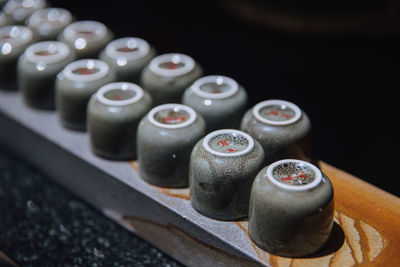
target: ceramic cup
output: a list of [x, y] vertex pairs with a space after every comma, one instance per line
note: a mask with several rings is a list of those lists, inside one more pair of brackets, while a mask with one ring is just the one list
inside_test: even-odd
[[7, 18], [4, 12], [0, 11], [0, 27], [2, 27], [8, 24]]
[[88, 108], [88, 127], [92, 151], [96, 154], [102, 157], [114, 160], [131, 160], [136, 158], [136, 135], [138, 124], [147, 111], [151, 108], [152, 103], [151, 96], [136, 84], [124, 82], [115, 82], [103, 86], [94, 94], [90, 100]]
[[32, 31], [28, 27], [11, 25], [9, 26], [0, 27], [0, 85], [1, 89], [16, 90], [17, 86], [16, 84], [17, 68], [17, 64], [19, 56], [25, 51], [25, 49], [35, 41]]
[[157, 105], [165, 103], [176, 103], [181, 102], [183, 92], [198, 78], [202, 75], [202, 68], [189, 56], [177, 53], [172, 53], [168, 54], [164, 54], [153, 58], [147, 67], [143, 71], [140, 78], [142, 87], [152, 95], [154, 101], [154, 105]]
[[61, 8], [46, 8], [34, 12], [27, 20], [26, 24], [40, 40], [56, 40], [59, 33], [68, 25], [72, 22], [73, 18], [71, 14], [68, 10]]
[[257, 174], [263, 166], [264, 154], [262, 147], [259, 143], [246, 133], [237, 130], [229, 129], [222, 129], [211, 133], [197, 143], [191, 155], [189, 176], [191, 203], [195, 210], [208, 217], [220, 220], [237, 220], [248, 216], [248, 212], [250, 192], [253, 181]]
[[126, 37], [115, 40], [109, 43], [104, 50], [100, 53], [100, 59], [106, 62], [115, 69], [117, 76], [117, 80], [122, 81], [138, 82], [140, 74], [144, 68], [156, 54], [155, 50], [144, 40], [139, 38], [131, 37]]
[[241, 123], [241, 130], [247, 133], [260, 142], [264, 149], [266, 164], [269, 164], [275, 161], [286, 158], [296, 158], [306, 160], [310, 160], [311, 156], [311, 124], [307, 115], [296, 105], [290, 102], [282, 100], [266, 100], [256, 105], [245, 114]]
[[33, 108], [42, 109], [54, 109], [55, 105], [54, 101], [55, 81], [57, 75], [64, 67], [66, 65], [74, 59], [74, 55], [64, 43], [56, 41], [44, 41], [30, 45], [20, 57], [18, 61], [18, 86], [22, 94], [25, 104]]
[[238, 129], [239, 127], [241, 118], [246, 110], [247, 102], [247, 94], [243, 87], [239, 85], [236, 81], [228, 77], [215, 75], [203, 77], [195, 81], [184, 93], [182, 103], [195, 109], [198, 113], [202, 115], [206, 122], [207, 126], [207, 133], [218, 129], [229, 128]]
[[33, 13], [38, 10], [45, 8], [47, 4], [45, 0], [8, 0], [4, 7], [3, 6], [3, 10], [7, 17], [9, 24], [25, 24], [26, 19]]
[[254, 182], [251, 192], [249, 214], [249, 233], [252, 240], [263, 249], [270, 253], [290, 257], [302, 257], [318, 251], [328, 240], [333, 225], [334, 205], [334, 194], [331, 182], [316, 166], [304, 161], [292, 159], [287, 159], [275, 162], [261, 170]]
[[148, 182], [157, 186], [170, 187], [183, 187], [188, 185], [188, 174], [190, 155], [194, 145], [205, 133], [205, 124], [204, 119], [191, 108], [187, 106], [179, 104], [165, 104], [153, 108], [142, 120], [139, 126], [137, 139], [138, 151], [139, 172], [141, 177]]
[[78, 21], [70, 24], [59, 34], [58, 39], [66, 43], [73, 50], [74, 50], [78, 58], [96, 58], [101, 51], [113, 38], [113, 34], [103, 23], [95, 21]]
[[86, 129], [86, 124], [87, 104], [90, 98], [99, 88], [108, 83], [114, 82], [116, 78], [115, 74], [108, 64], [100, 60], [92, 59], [82, 59], [69, 63], [57, 77], [56, 82], [56, 104], [59, 117], [63, 126], [74, 130], [85, 131]]

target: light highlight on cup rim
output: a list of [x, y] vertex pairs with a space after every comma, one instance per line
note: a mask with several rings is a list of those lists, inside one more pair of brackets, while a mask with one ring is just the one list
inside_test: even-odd
[[[253, 107], [252, 112], [253, 116], [259, 121], [266, 124], [277, 125], [288, 125], [294, 123], [299, 120], [302, 114], [302, 112], [300, 108], [296, 105], [290, 102], [282, 100], [278, 100], [274, 99], [272, 100], [267, 100], [259, 103]], [[272, 105], [283, 105], [288, 107], [292, 109], [295, 114], [292, 118], [287, 120], [281, 121], [276, 121], [267, 119], [262, 116], [261, 117], [260, 110], [264, 108]]]
[[66, 39], [73, 42], [77, 37], [82, 38], [79, 34], [80, 31], [89, 31], [94, 33], [95, 37], [89, 40], [91, 41], [95, 41], [99, 40], [103, 38], [107, 35], [107, 28], [103, 23], [95, 21], [78, 21], [73, 23], [72, 23], [65, 28], [63, 33]]
[[[68, 79], [75, 81], [89, 82], [90, 81], [98, 80], [104, 77], [109, 73], [110, 69], [109, 65], [106, 63], [100, 60], [92, 59], [83, 59], [81, 60], [75, 61], [67, 65], [62, 72], [63, 75]], [[79, 68], [98, 68], [99, 70], [98, 72], [88, 75], [84, 75], [73, 73], [74, 69], [75, 70]]]
[[[127, 38], [123, 38], [117, 39], [109, 43], [106, 47], [105, 51], [108, 56], [112, 58], [115, 58], [124, 57], [130, 60], [133, 60], [141, 58], [145, 56], [149, 53], [150, 49], [150, 47], [148, 43], [144, 40], [139, 38], [133, 37], [125, 37]], [[126, 46], [130, 48], [138, 48], [138, 50], [129, 52], [121, 52], [116, 49], [120, 48], [124, 46]]]
[[[322, 174], [320, 170], [314, 165], [308, 162], [300, 160], [294, 159], [286, 159], [278, 161], [277, 161], [269, 165], [267, 169], [266, 174], [267, 178], [275, 185], [281, 188], [294, 191], [303, 191], [308, 190], [314, 188], [320, 184], [322, 180]], [[313, 170], [315, 174], [315, 179], [310, 183], [302, 185], [296, 185], [286, 184], [282, 182], [279, 181], [273, 177], [273, 173], [274, 168], [280, 165], [286, 163], [293, 163], [301, 165], [304, 165], [309, 168]]]
[[[143, 96], [144, 95], [143, 90], [141, 87], [135, 84], [126, 82], [117, 82], [113, 83], [110, 83], [103, 86], [97, 91], [96, 96], [98, 100], [102, 103], [107, 105], [120, 106], [128, 105], [136, 102], [140, 100]], [[120, 100], [112, 100], [105, 97], [104, 95], [108, 92], [115, 90], [115, 89], [130, 90], [134, 91], [135, 95], [132, 97], [128, 99]]]
[[[10, 26], [4, 26], [0, 28], [0, 45], [2, 45], [6, 43], [10, 43], [13, 47], [14, 46], [18, 47], [24, 45], [32, 40], [33, 36], [33, 35], [32, 31], [28, 28], [24, 26], [8, 25]], [[5, 36], [9, 36], [13, 37], [6, 40], [1, 40], [3, 39], [1, 38]]]
[[[211, 99], [220, 99], [227, 98], [235, 94], [236, 94], [239, 89], [239, 86], [237, 82], [229, 77], [216, 75], [209, 75], [211, 76], [207, 76], [200, 78], [194, 82], [192, 86], [191, 86], [194, 93], [201, 97]], [[229, 90], [221, 93], [209, 93], [202, 90], [201, 91], [201, 86], [208, 83], [215, 83], [219, 85], [224, 84], [228, 85], [229, 86]]]
[[[210, 153], [218, 156], [227, 157], [239, 156], [244, 155], [248, 153], [253, 149], [254, 145], [254, 139], [249, 135], [241, 131], [233, 129], [221, 129], [223, 130], [218, 130], [210, 133], [204, 137], [202, 144], [204, 148], [205, 149]], [[223, 134], [227, 134], [238, 135], [242, 136], [248, 140], [248, 145], [244, 150], [236, 152], [228, 153], [224, 153], [216, 151], [210, 147], [209, 143], [211, 139], [217, 136]]]
[[28, 25], [31, 27], [39, 27], [43, 24], [43, 18], [47, 19], [44, 23], [48, 24], [54, 22], [56, 22], [61, 23], [56, 27], [63, 26], [64, 26], [68, 24], [72, 21], [72, 17], [71, 13], [67, 10], [62, 8], [46, 8], [44, 9], [38, 10], [33, 13], [29, 18], [28, 21]]
[[[41, 63], [50, 64], [59, 62], [67, 58], [70, 54], [70, 50], [67, 45], [61, 42], [55, 41], [46, 41], [42, 42], [38, 42], [28, 47], [25, 51], [25, 59], [32, 63]], [[42, 51], [50, 51], [48, 52], [56, 51], [56, 54], [45, 55], [43, 56], [35, 54]]]
[[[194, 69], [195, 65], [195, 61], [189, 56], [183, 54], [177, 53], [170, 53], [168, 54], [164, 54], [156, 57], [150, 62], [149, 67], [150, 70], [159, 75], [167, 77], [175, 77], [184, 75], [190, 72]], [[182, 63], [185, 64], [181, 67], [176, 69], [165, 69], [160, 67], [160, 65], [168, 62], [172, 62], [176, 64]]]
[[[164, 104], [153, 108], [148, 114], [148, 120], [154, 125], [161, 128], [174, 129], [183, 128], [188, 126], [194, 123], [197, 117], [197, 113], [190, 107], [185, 105], [179, 104], [175, 104], [171, 103], [169, 104]], [[164, 110], [169, 110], [167, 109], [177, 110], [181, 109], [189, 114], [189, 119], [181, 123], [177, 124], [167, 124], [159, 122], [154, 118], [157, 112]]]

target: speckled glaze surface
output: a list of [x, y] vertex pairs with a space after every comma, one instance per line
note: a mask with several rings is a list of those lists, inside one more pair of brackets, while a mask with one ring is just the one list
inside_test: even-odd
[[[311, 124], [309, 119], [305, 112], [301, 110], [294, 104], [287, 101], [279, 100], [266, 100], [258, 104], [246, 112], [241, 121], [240, 129], [250, 135], [259, 142], [263, 146], [265, 154], [265, 164], [269, 164], [275, 161], [286, 158], [295, 158], [309, 161], [311, 157]], [[264, 115], [258, 115], [261, 119], [255, 116], [256, 110], [262, 110], [256, 113], [263, 112], [264, 107], [268, 108], [264, 111]], [[273, 119], [262, 119], [264, 117]]]
[[203, 72], [201, 67], [190, 57], [182, 54], [174, 53], [172, 54], [165, 54], [155, 57], [143, 71], [140, 78], [140, 83], [144, 89], [148, 91], [152, 96], [154, 101], [154, 105], [158, 105], [166, 103], [180, 103], [184, 92], [193, 82], [201, 76]]
[[77, 21], [68, 25], [58, 36], [58, 40], [59, 40], [67, 44], [71, 49], [75, 51], [77, 58], [96, 58], [104, 47], [112, 40], [114, 35], [111, 30], [106, 27], [103, 23], [95, 21]]
[[115, 69], [117, 76], [117, 81], [126, 81], [131, 82], [138, 83], [141, 72], [156, 54], [155, 49], [151, 46], [144, 40], [139, 38], [131, 37], [117, 39], [109, 43], [105, 48], [100, 54], [99, 58], [104, 61], [108, 63], [111, 67]]
[[90, 98], [100, 87], [108, 83], [114, 82], [116, 78], [115, 72], [110, 68], [108, 64], [100, 60], [88, 59], [84, 59], [69, 63], [57, 77], [56, 82], [56, 104], [58, 115], [63, 126], [75, 130], [82, 131], [86, 131], [87, 115], [87, 106]]
[[4, 5], [3, 10], [7, 17], [8, 23], [11, 24], [17, 24], [21, 25], [25, 23], [26, 19], [33, 13], [38, 10], [45, 8], [47, 4], [47, 1], [43, 0], [22, 1], [20, 0], [8, 0], [6, 4]]
[[35, 42], [34, 36], [31, 30], [28, 27], [11, 25], [9, 26], [0, 27], [0, 84], [2, 89], [13, 90], [17, 89], [16, 79], [17, 77], [17, 64], [19, 56], [22, 54], [27, 47]]
[[301, 257], [314, 253], [323, 246], [328, 239], [333, 225], [334, 205], [334, 194], [331, 182], [316, 166], [304, 161], [288, 159], [276, 162], [262, 169], [254, 181], [251, 192], [249, 214], [249, 234], [253, 241], [263, 249], [270, 253], [282, 256], [295, 257]]
[[27, 20], [26, 24], [33, 32], [39, 40], [56, 40], [59, 34], [65, 27], [71, 23], [74, 19], [72, 15], [68, 10], [61, 8], [46, 8], [35, 11]]
[[149, 183], [159, 186], [168, 187], [184, 187], [188, 185], [188, 179], [190, 155], [193, 148], [197, 141], [205, 135], [206, 126], [203, 118], [191, 108], [180, 104], [166, 104], [153, 108], [142, 120], [138, 128], [138, 134], [137, 138], [139, 170], [140, 176]]
[[248, 215], [249, 200], [251, 187], [255, 177], [263, 166], [264, 154], [263, 150], [260, 144], [248, 135], [242, 132], [230, 129], [223, 129], [209, 134], [196, 144], [191, 155], [189, 176], [191, 203], [195, 210], [208, 217], [220, 220], [235, 220], [247, 217]]
[[32, 108], [53, 110], [55, 107], [55, 82], [57, 74], [69, 63], [74, 60], [75, 56], [65, 44], [57, 41], [47, 41], [36, 43], [27, 48], [18, 61], [18, 87], [22, 94], [25, 103]]
[[100, 88], [91, 98], [88, 107], [88, 129], [92, 151], [96, 154], [102, 157], [114, 160], [129, 160], [136, 159], [136, 136], [138, 124], [147, 111], [151, 108], [152, 103], [151, 96], [135, 84], [123, 82], [117, 82], [108, 84]]
[[206, 122], [207, 126], [207, 133], [218, 129], [239, 129], [241, 119], [247, 107], [247, 94], [244, 88], [231, 78], [217, 75], [203, 77], [195, 81], [191, 87], [184, 91], [182, 103], [193, 108], [202, 115]]

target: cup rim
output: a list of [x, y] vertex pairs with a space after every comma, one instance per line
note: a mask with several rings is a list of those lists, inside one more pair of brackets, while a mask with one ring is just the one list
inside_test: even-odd
[[[97, 59], [82, 59], [70, 63], [66, 66], [62, 72], [63, 75], [68, 79], [75, 81], [88, 82], [98, 80], [104, 77], [109, 73], [110, 69], [109, 65], [105, 62]], [[72, 72], [76, 69], [80, 67], [86, 67], [89, 65], [88, 64], [99, 68], [99, 71], [95, 73], [88, 75], [82, 75], [74, 73]]]
[[[217, 156], [227, 157], [231, 157], [240, 156], [247, 154], [254, 148], [255, 143], [253, 138], [245, 132], [233, 129], [220, 129], [222, 130], [217, 130], [210, 133], [205, 136], [202, 143], [203, 148], [210, 153]], [[216, 151], [211, 148], [209, 144], [209, 141], [216, 136], [220, 135], [223, 134], [235, 134], [240, 135], [244, 137], [248, 140], [249, 143], [247, 147], [243, 150], [238, 152], [228, 153], [224, 153]]]
[[[257, 104], [253, 107], [252, 112], [253, 116], [259, 121], [266, 124], [275, 125], [287, 125], [292, 124], [296, 122], [301, 118], [302, 114], [302, 112], [300, 108], [295, 104], [291, 102], [284, 100], [276, 99], [272, 99], [270, 100], [266, 100], [261, 102]], [[287, 106], [291, 109], [292, 109], [295, 114], [292, 118], [289, 119], [284, 121], [275, 121], [267, 119], [260, 115], [260, 110], [265, 107], [270, 105], [283, 105]]]
[[40, 27], [41, 23], [42, 23], [41, 19], [44, 17], [48, 16], [48, 14], [52, 11], [58, 11], [60, 14], [57, 21], [58, 21], [63, 25], [68, 25], [72, 20], [72, 14], [67, 10], [63, 8], [53, 7], [48, 8], [40, 9], [36, 11], [29, 17], [27, 22], [30, 27]]
[[67, 40], [75, 42], [77, 40], [81, 38], [85, 39], [86, 40], [85, 38], [81, 37], [76, 38], [77, 32], [79, 30], [87, 30], [95, 32], [96, 38], [89, 40], [92, 41], [97, 41], [102, 39], [106, 37], [108, 30], [106, 26], [102, 23], [98, 21], [90, 20], [80, 20], [82, 21], [77, 21], [70, 24], [64, 29], [63, 34]]
[[[176, 129], [183, 128], [189, 126], [193, 124], [197, 118], [197, 114], [194, 109], [188, 106], [182, 104], [172, 103], [167, 103], [169, 104], [165, 104], [157, 106], [150, 110], [147, 117], [151, 124], [152, 124], [160, 128], [172, 129]], [[189, 114], [189, 119], [179, 124], [166, 124], [158, 122], [154, 117], [156, 113], [162, 110], [167, 109], [175, 109], [177, 108], [182, 109]]]
[[[127, 82], [113, 82], [100, 87], [96, 93], [97, 99], [102, 103], [108, 105], [119, 106], [123, 106], [131, 104], [138, 102], [142, 98], [144, 94], [143, 89], [139, 86], [133, 83]], [[134, 91], [135, 95], [131, 98], [123, 100], [112, 100], [105, 97], [104, 94], [115, 89], [130, 90]]]
[[[112, 41], [107, 45], [105, 49], [105, 53], [110, 57], [116, 59], [120, 58], [121, 57], [125, 58], [129, 60], [135, 60], [141, 58], [145, 56], [149, 53], [150, 49], [150, 46], [147, 41], [144, 40], [140, 38], [134, 37], [127, 37], [123, 38], [120, 38]], [[137, 43], [138, 50], [129, 52], [121, 52], [117, 50], [122, 45], [126, 45], [127, 41], [128, 42], [132, 40]]]
[[[34, 12], [34, 11], [42, 9], [46, 6], [46, 1], [44, 0], [34, 0], [32, 6], [28, 7], [25, 7], [21, 4], [17, 2], [19, 1], [11, 0], [13, 1], [6, 1], [8, 2], [4, 5], [3, 10], [6, 14], [12, 15], [14, 19], [19, 20], [24, 19]], [[24, 16], [20, 18], [18, 18], [14, 15], [14, 11], [18, 9], [23, 9], [24, 11]]]
[[[322, 172], [314, 165], [308, 162], [302, 160], [294, 159], [284, 159], [275, 162], [271, 164], [267, 167], [266, 175], [269, 180], [270, 181], [275, 185], [283, 189], [294, 191], [304, 191], [309, 190], [314, 188], [320, 184], [322, 180]], [[303, 185], [297, 185], [285, 184], [281, 182], [274, 178], [272, 172], [275, 167], [285, 163], [292, 163], [305, 165], [313, 170], [316, 176], [314, 180], [310, 183]]]
[[[25, 59], [30, 62], [35, 64], [38, 63], [50, 64], [59, 62], [65, 59], [69, 56], [70, 52], [70, 51], [69, 47], [65, 44], [61, 42], [57, 41], [45, 41], [41, 42], [35, 43], [29, 46], [25, 51]], [[52, 47], [57, 50], [56, 54], [45, 56], [41, 56], [35, 54], [38, 52], [44, 50], [50, 50], [48, 49]]]
[[[190, 72], [194, 69], [195, 65], [195, 62], [193, 58], [187, 55], [186, 55], [179, 53], [170, 53], [166, 54], [160, 55], [152, 59], [149, 65], [149, 69], [153, 72], [159, 75], [167, 77], [175, 77], [184, 75]], [[163, 63], [169, 62], [175, 60], [184, 63], [184, 66], [180, 68], [176, 69], [165, 69], [160, 67], [159, 65]]]
[[[210, 76], [205, 76], [198, 79], [191, 86], [194, 93], [203, 98], [216, 99], [224, 99], [229, 97], [237, 93], [239, 89], [239, 86], [237, 82], [233, 79], [229, 77], [220, 75], [208, 75]], [[201, 87], [203, 84], [210, 83], [219, 83], [219, 80], [228, 85], [229, 86], [229, 90], [225, 92], [216, 94], [217, 93], [209, 93], [202, 90], [201, 91]]]
[[19, 47], [24, 45], [30, 42], [33, 38], [33, 34], [31, 30], [28, 27], [19, 25], [5, 25], [7, 26], [0, 27], [0, 36], [2, 36], [8, 32], [10, 32], [15, 29], [18, 29], [20, 32], [17, 37], [6, 41], [0, 42], [1, 47], [3, 44], [8, 43], [13, 46]]

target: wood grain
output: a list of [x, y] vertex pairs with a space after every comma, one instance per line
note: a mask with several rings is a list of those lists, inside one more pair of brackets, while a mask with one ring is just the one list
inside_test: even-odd
[[[318, 164], [321, 169], [332, 181], [335, 194], [335, 223], [330, 240], [323, 250], [309, 257], [299, 258], [287, 258], [268, 254], [254, 244], [249, 237], [250, 242], [260, 261], [267, 265], [280, 267], [289, 266], [400, 266], [400, 199], [356, 177], [321, 161]], [[174, 189], [158, 188], [163, 194], [173, 197], [189, 200], [189, 189]], [[194, 244], [192, 238], [187, 235], [186, 240], [190, 245], [198, 247], [199, 251], [210, 253], [209, 247], [205, 244], [198, 243]], [[248, 237], [248, 221], [240, 221], [235, 223]], [[184, 244], [185, 240], [181, 234], [180, 241]], [[133, 223], [132, 217], [124, 220]], [[220, 256], [224, 256], [222, 252], [214, 251]], [[137, 170], [137, 163], [130, 163]], [[214, 256], [221, 261], [221, 257]], [[241, 266], [243, 262], [237, 262]]]

